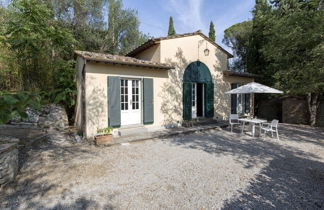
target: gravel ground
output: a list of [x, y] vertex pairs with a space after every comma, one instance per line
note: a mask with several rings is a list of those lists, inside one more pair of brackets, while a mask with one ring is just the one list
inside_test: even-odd
[[214, 130], [164, 139], [160, 139], [102, 148], [86, 145], [72, 145], [63, 141], [53, 141], [41, 144], [23, 153], [23, 159], [20, 173], [17, 178], [17, 183], [2, 190], [0, 196], [0, 209], [152, 209], [307, 209], [319, 209], [324, 208], [324, 131], [303, 126], [280, 125], [280, 140], [254, 138], [236, 133], [231, 133], [227, 130]]

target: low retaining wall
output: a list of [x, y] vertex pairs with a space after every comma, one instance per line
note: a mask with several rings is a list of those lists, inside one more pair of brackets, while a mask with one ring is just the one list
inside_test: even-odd
[[17, 174], [18, 170], [18, 150], [17, 145], [19, 140], [14, 138], [6, 138], [0, 137], [0, 186], [3, 186], [8, 183], [14, 180]]

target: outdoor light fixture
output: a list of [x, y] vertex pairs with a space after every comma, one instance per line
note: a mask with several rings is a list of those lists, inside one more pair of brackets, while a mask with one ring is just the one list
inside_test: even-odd
[[209, 49], [207, 47], [204, 51], [205, 56], [208, 56], [209, 54]]
[[206, 48], [204, 50], [204, 54], [205, 56], [209, 56], [210, 49], [209, 51], [208, 47], [207, 44], [208, 44], [206, 40], [200, 40], [198, 43], [198, 61], [199, 59], [199, 49], [201, 44], [205, 41], [206, 43]]

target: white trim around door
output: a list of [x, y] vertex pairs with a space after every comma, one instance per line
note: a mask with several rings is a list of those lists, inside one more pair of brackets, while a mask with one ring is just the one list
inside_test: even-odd
[[121, 108], [121, 126], [132, 125], [141, 124], [142, 122], [142, 106], [141, 81], [143, 80], [136, 78], [121, 78], [120, 87], [120, 94], [121, 100], [120, 104]]

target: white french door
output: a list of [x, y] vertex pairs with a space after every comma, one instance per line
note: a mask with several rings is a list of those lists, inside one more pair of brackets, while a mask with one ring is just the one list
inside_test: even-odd
[[204, 117], [204, 111], [205, 113], [204, 106], [204, 84], [200, 83], [192, 83], [192, 117], [193, 119], [199, 117]]
[[121, 79], [120, 94], [121, 92], [121, 125], [125, 125], [140, 124], [141, 122], [141, 83], [139, 79]]
[[197, 83], [192, 83], [192, 118], [197, 118]]

